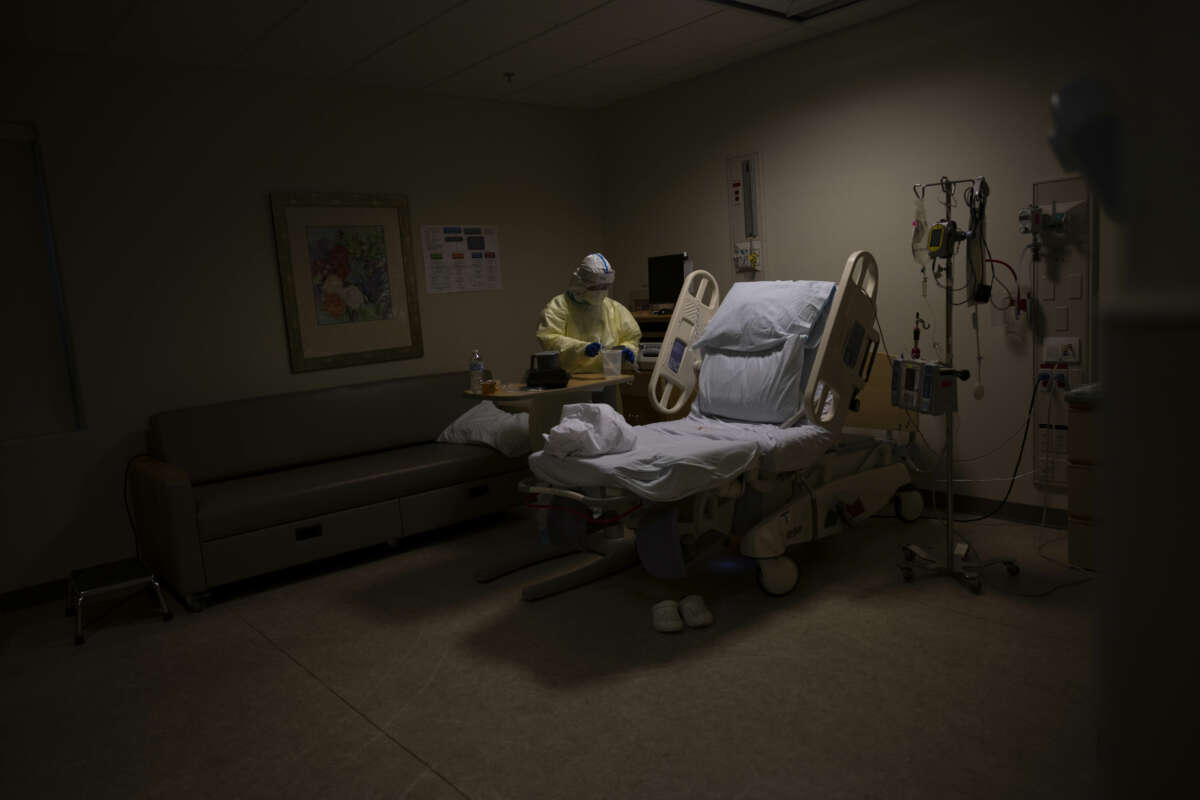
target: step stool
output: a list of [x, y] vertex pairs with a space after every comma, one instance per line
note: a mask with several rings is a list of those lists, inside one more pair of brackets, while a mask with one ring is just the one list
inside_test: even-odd
[[84, 644], [84, 602], [95, 597], [117, 591], [143, 586], [153, 590], [164, 622], [172, 620], [173, 614], [166, 604], [160, 585], [154, 575], [137, 557], [72, 571], [67, 582], [67, 597], [66, 616], [75, 616], [75, 645]]

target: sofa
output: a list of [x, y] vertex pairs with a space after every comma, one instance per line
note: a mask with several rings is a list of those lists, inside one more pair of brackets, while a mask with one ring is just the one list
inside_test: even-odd
[[193, 611], [205, 606], [210, 588], [275, 570], [412, 535], [511, 507], [520, 501], [517, 483], [528, 474], [525, 458], [510, 458], [487, 446], [436, 443], [439, 432], [477, 401], [463, 396], [467, 376], [462, 372], [405, 378], [262, 397], [157, 413], [149, 419], [149, 454], [131, 463], [129, 497], [141, 555]]

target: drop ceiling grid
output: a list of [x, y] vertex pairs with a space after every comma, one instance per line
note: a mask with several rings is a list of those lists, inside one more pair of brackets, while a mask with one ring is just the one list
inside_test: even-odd
[[484, 0], [473, 0], [434, 21], [417, 35], [391, 46], [355, 67], [349, 74], [386, 82], [402, 88], [428, 88], [440, 80], [456, 74], [500, 51], [506, 50], [605, 4], [596, 0], [526, 0], [519, 4], [520, 14], [513, 13], [513, 6], [507, 3], [489, 3]]
[[695, 23], [555, 77], [525, 91], [518, 91], [515, 98], [526, 101], [585, 106], [604, 103], [622, 96], [639, 93], [705, 71], [725, 53], [727, 62], [754, 54], [744, 48], [753, 47], [754, 42], [770, 38], [797, 36], [795, 23], [735, 11], [729, 11], [703, 18]]
[[137, 5], [118, 27], [105, 49], [114, 55], [146, 61], [203, 66], [226, 66], [241, 60], [262, 34], [293, 11], [302, 0], [260, 0], [250, 3], [233, 0], [208, 0], [204, 3], [142, 3]]
[[[501, 98], [510, 97], [516, 89], [529, 87], [563, 72], [591, 62], [714, 14], [722, 13], [719, 6], [693, 0], [656, 0], [650, 4], [642, 0], [616, 0], [511, 49], [500, 53], [458, 74], [439, 81], [433, 87], [437, 91]], [[504, 81], [505, 72], [515, 73], [511, 87]]]
[[314, 76], [331, 76], [346, 70], [373, 53], [388, 47], [461, 4], [462, 0], [425, 0], [415, 3], [402, 3], [386, 0], [313, 0], [277, 25], [242, 61], [278, 72]]
[[87, 2], [80, 0], [23, 0], [15, 13], [5, 11], [4, 24], [0, 26], [0, 39], [14, 49], [39, 49], [67, 53], [82, 53], [93, 54], [102, 52], [136, 6], [137, 0], [115, 0], [109, 3]]
[[[108, 57], [158, 68], [171, 65], [243, 69], [271, 74], [345, 81], [402, 91], [417, 89], [452, 95], [572, 107], [596, 107], [680, 81], [914, 4], [918, 0], [865, 0], [799, 24], [706, 0], [217, 0], [202, 4], [133, 0], [20, 0], [15, 23], [0, 31], [0, 38], [11, 48]], [[504, 80], [504, 72], [516, 73], [511, 84]]]

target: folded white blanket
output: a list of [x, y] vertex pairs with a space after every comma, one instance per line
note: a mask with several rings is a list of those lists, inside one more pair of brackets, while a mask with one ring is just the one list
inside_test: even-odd
[[606, 404], [578, 403], [564, 405], [560, 423], [544, 434], [545, 444], [542, 452], [547, 455], [561, 457], [591, 457], [608, 454], [628, 452], [636, 446], [637, 436], [633, 429], [613, 407]]

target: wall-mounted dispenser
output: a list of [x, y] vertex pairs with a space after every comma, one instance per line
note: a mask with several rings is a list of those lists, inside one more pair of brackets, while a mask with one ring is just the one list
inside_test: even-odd
[[727, 163], [727, 180], [730, 214], [730, 227], [733, 268], [751, 279], [766, 266], [761, 217], [761, 188], [760, 165], [758, 153], [730, 158]]

